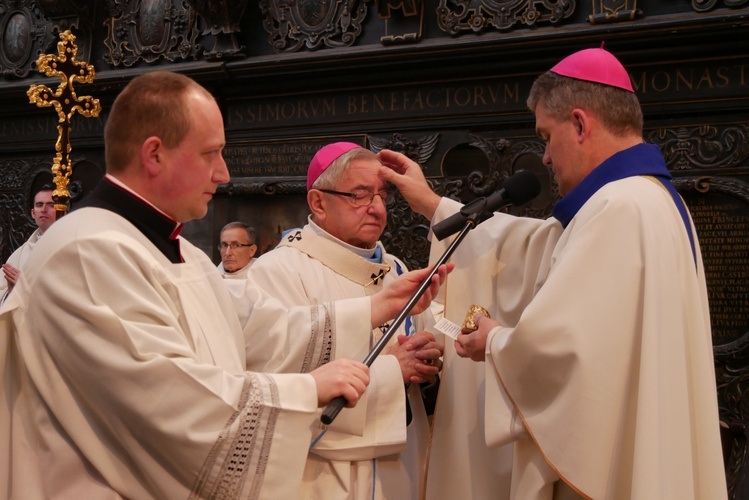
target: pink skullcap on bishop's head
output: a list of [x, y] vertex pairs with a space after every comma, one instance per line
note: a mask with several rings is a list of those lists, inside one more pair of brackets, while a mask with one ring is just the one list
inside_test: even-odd
[[349, 151], [363, 147], [357, 144], [348, 142], [335, 142], [327, 145], [321, 148], [314, 156], [309, 166], [307, 176], [307, 189], [309, 190], [314, 183], [325, 170], [338, 158]]
[[627, 72], [620, 62], [609, 52], [602, 48], [594, 48], [581, 50], [565, 58], [554, 66], [550, 71], [556, 74], [580, 80], [598, 83], [622, 89], [634, 93], [631, 81]]

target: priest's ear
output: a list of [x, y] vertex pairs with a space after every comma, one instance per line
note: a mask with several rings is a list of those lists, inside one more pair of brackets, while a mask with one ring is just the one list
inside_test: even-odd
[[163, 168], [163, 160], [162, 156], [164, 152], [164, 148], [161, 139], [155, 136], [151, 136], [144, 141], [141, 147], [140, 153], [141, 163], [151, 177], [156, 176]]
[[587, 113], [581, 109], [577, 108], [572, 111], [572, 115], [571, 119], [572, 123], [575, 128], [578, 138], [578, 142], [582, 142], [586, 135], [589, 130], [589, 117]]
[[308, 205], [315, 220], [325, 220], [326, 212], [327, 201], [325, 193], [316, 189], [312, 189], [308, 191], [307, 196]]

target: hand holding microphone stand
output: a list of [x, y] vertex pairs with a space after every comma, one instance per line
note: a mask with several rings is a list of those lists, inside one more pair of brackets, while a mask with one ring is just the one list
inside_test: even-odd
[[[369, 367], [392, 338], [397, 330], [413, 308], [429, 287], [433, 277], [441, 265], [445, 264], [471, 229], [475, 228], [478, 224], [492, 216], [493, 212], [509, 205], [521, 205], [536, 197], [540, 191], [540, 185], [532, 171], [520, 170], [504, 182], [503, 188], [487, 197], [479, 198], [461, 208], [459, 212], [432, 227], [433, 234], [440, 240], [460, 230], [458, 234], [435, 264], [429, 274], [422, 282], [404, 307], [380, 339], [374, 346], [363, 362]], [[331, 424], [336, 417], [345, 406], [347, 402], [343, 396], [338, 396], [327, 405], [321, 416], [321, 422], [325, 425]]]

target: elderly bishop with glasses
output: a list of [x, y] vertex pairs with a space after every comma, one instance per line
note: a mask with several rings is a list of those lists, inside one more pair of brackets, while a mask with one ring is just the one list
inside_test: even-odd
[[[307, 199], [311, 214], [305, 227], [287, 232], [278, 247], [258, 258], [248, 273], [248, 281], [288, 306], [322, 304], [337, 300], [372, 295], [407, 270], [401, 260], [386, 252], [379, 239], [387, 223], [387, 204], [392, 202], [392, 195], [380, 174], [381, 164], [374, 152], [352, 143], [336, 142], [321, 148], [312, 159], [307, 176]], [[369, 389], [355, 410], [344, 409], [334, 422], [312, 442], [304, 473], [301, 498], [333, 500], [338, 499], [411, 499], [421, 497], [429, 428], [422, 392], [436, 381], [441, 365], [442, 348], [430, 333], [422, 331], [433, 320], [428, 312], [406, 319], [399, 334], [371, 365]], [[275, 372], [306, 372], [337, 358], [364, 359], [386, 329], [386, 324], [364, 336], [350, 330], [340, 331], [321, 319], [318, 329], [309, 335], [296, 335], [292, 338], [274, 338], [258, 335], [246, 341], [256, 346], [248, 356], [248, 369]]]

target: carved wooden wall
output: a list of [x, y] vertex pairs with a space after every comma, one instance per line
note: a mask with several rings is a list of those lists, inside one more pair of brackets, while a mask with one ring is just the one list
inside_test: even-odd
[[[26, 91], [32, 83], [48, 83], [34, 68], [39, 53], [51, 52], [61, 30], [72, 29], [79, 45], [78, 59], [95, 65], [96, 82], [80, 90], [101, 100], [103, 110], [99, 118], [73, 120], [73, 205], [93, 187], [104, 171], [102, 133], [108, 110], [119, 89], [134, 75], [156, 67], [185, 72], [214, 92], [225, 115], [227, 139], [226, 158], [232, 175], [203, 220], [190, 223], [185, 234], [217, 261], [215, 244], [220, 227], [229, 220], [243, 219], [257, 227], [262, 250], [274, 246], [283, 230], [306, 222], [304, 175], [309, 160], [318, 147], [334, 140], [350, 140], [376, 150], [386, 147], [402, 150], [420, 163], [437, 192], [467, 201], [497, 189], [503, 180], [519, 168], [533, 169], [546, 181], [540, 198], [521, 210], [524, 215], [546, 217], [559, 194], [540, 159], [543, 144], [535, 137], [533, 116], [526, 110], [525, 99], [534, 78], [570, 52], [604, 43], [628, 68], [645, 113], [646, 139], [660, 146], [696, 218], [704, 200], [716, 192], [738, 200], [736, 214], [724, 208], [731, 203], [719, 197], [700, 224], [702, 246], [708, 247], [728, 223], [734, 233], [746, 238], [747, 183], [749, 179], [749, 0], [656, 0], [646, 3], [635, 0], [291, 0], [104, 0], [0, 0], [0, 261], [4, 259], [34, 231], [29, 215], [31, 192], [47, 180], [56, 138], [55, 113], [29, 105]], [[728, 282], [723, 265], [730, 260], [731, 268], [749, 269], [746, 248], [722, 243], [709, 284], [715, 309], [714, 328], [722, 415], [727, 425], [727, 463], [731, 492], [737, 499], [749, 494], [749, 476], [745, 462], [749, 415], [746, 393], [749, 317], [746, 279]], [[392, 205], [384, 242], [413, 267], [425, 264], [427, 223], [399, 199]]]

